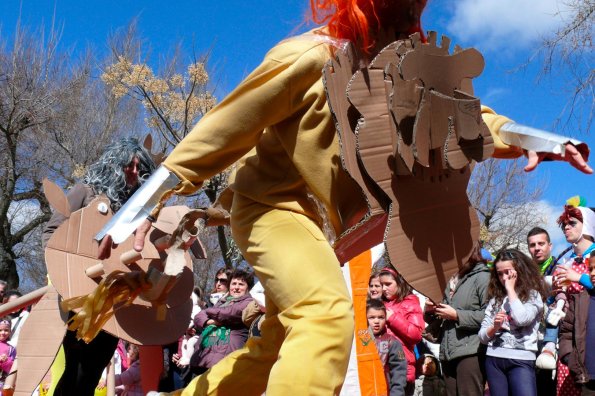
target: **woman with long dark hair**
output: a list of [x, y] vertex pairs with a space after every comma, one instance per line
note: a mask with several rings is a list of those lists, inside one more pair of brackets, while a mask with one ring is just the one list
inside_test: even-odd
[[538, 349], [538, 332], [544, 309], [543, 299], [546, 295], [543, 280], [538, 268], [528, 256], [515, 249], [509, 249], [500, 252], [495, 259], [488, 289], [489, 303], [479, 333], [479, 337], [482, 343], [487, 344], [486, 371], [491, 396], [537, 396], [535, 370], [535, 362]]
[[487, 295], [488, 285], [490, 278], [490, 271], [482, 257], [480, 244], [476, 244], [468, 260], [462, 265], [457, 273], [451, 277], [446, 286], [442, 302], [436, 305], [427, 298], [425, 306], [425, 318], [429, 328], [436, 326], [441, 326], [438, 335], [440, 346], [440, 359], [448, 393], [449, 396], [465, 395], [472, 396], [480, 396], [484, 394], [485, 380], [484, 362], [485, 356], [485, 347], [481, 346], [478, 335], [485, 312], [488, 300]]

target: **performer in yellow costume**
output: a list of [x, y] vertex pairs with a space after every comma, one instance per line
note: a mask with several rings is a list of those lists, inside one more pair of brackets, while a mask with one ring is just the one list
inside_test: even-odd
[[[420, 19], [426, 0], [311, 0], [315, 20], [328, 22], [326, 26], [282, 42], [269, 51], [264, 60], [232, 93], [206, 115], [174, 150], [163, 165], [181, 181], [173, 190], [177, 194], [188, 194], [197, 190], [203, 182], [232, 164], [252, 149], [257, 149], [238, 170], [232, 188], [234, 192], [231, 220], [233, 237], [266, 290], [266, 318], [261, 326], [262, 337], [249, 339], [245, 347], [233, 353], [204, 374], [194, 379], [187, 388], [173, 393], [177, 395], [262, 395], [337, 395], [344, 381], [354, 330], [352, 303], [342, 276], [339, 263], [321, 228], [320, 206], [325, 209], [328, 222], [337, 235], [358, 222], [367, 211], [367, 205], [359, 187], [342, 168], [339, 143], [333, 119], [327, 104], [321, 71], [343, 40], [352, 40], [369, 59], [387, 44], [420, 31]], [[500, 126], [509, 121], [486, 108], [483, 118], [496, 136]], [[523, 154], [520, 148], [506, 146], [497, 139], [497, 155], [512, 158]], [[107, 254], [114, 232], [107, 232], [96, 237], [103, 240], [99, 254]], [[137, 231], [137, 248], [149, 223], [145, 220]], [[169, 193], [162, 190], [159, 194], [164, 199]]]

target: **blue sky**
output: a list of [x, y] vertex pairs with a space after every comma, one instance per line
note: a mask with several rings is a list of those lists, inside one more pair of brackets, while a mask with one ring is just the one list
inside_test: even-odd
[[[210, 60], [211, 70], [216, 79], [218, 97], [229, 91], [258, 64], [268, 49], [280, 40], [308, 27], [299, 25], [304, 21], [308, 5], [308, 0], [208, 1], [177, 0], [168, 2], [153, 0], [88, 0], [84, 1], [66, 0], [3, 0], [0, 4], [1, 33], [3, 38], [11, 35], [20, 16], [22, 25], [34, 28], [42, 24], [49, 25], [55, 14], [56, 24], [62, 28], [61, 46], [81, 52], [90, 46], [100, 55], [107, 51], [106, 38], [117, 29], [125, 26], [137, 16], [140, 33], [152, 48], [152, 59], [156, 60], [182, 39], [185, 49], [195, 48], [199, 54], [211, 51]], [[519, 69], [534, 53], [542, 36], [553, 31], [565, 16], [555, 0], [430, 0], [423, 22], [424, 28], [449, 35], [454, 43], [479, 48], [486, 60], [486, 70], [475, 83], [476, 94], [487, 104], [518, 122], [550, 131], [570, 98], [564, 82], [569, 76], [562, 70], [554, 70], [555, 78], [549, 77], [539, 80], [540, 62], [530, 63], [527, 67]], [[595, 207], [595, 199], [591, 190], [594, 176], [583, 176], [565, 164], [545, 163], [536, 172], [537, 182], [548, 180], [548, 184], [544, 196], [545, 203], [558, 213], [567, 197], [578, 194], [585, 196], [591, 205]], [[595, 148], [595, 138], [589, 133], [578, 134], [570, 123], [564, 130], [557, 131], [585, 141]]]

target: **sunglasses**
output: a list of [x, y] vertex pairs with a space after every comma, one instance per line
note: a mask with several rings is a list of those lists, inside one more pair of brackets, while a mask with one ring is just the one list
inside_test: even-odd
[[227, 283], [228, 279], [227, 281], [227, 278], [216, 278], [216, 283], [220, 282], [221, 283]]
[[561, 228], [564, 229], [567, 225], [571, 227], [575, 227], [576, 226], [578, 222], [573, 220], [569, 220], [571, 221], [561, 223]]

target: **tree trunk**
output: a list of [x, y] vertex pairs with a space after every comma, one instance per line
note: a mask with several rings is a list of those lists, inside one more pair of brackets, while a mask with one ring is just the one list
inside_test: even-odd
[[19, 276], [17, 271], [16, 262], [16, 257], [11, 247], [6, 245], [4, 241], [0, 241], [0, 280], [5, 280], [8, 284], [8, 289], [17, 289], [19, 285]]

